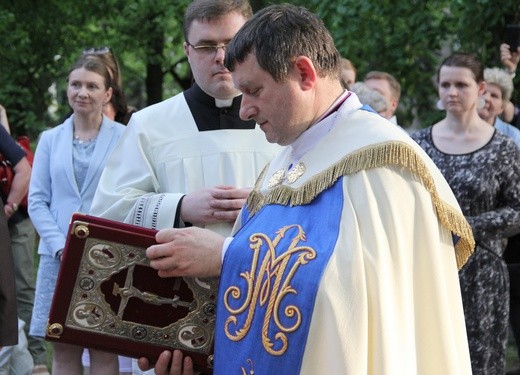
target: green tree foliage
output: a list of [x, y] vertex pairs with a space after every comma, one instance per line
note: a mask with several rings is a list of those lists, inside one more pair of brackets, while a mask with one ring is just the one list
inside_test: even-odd
[[[102, 2], [66, 0], [0, 0], [0, 33], [2, 40], [0, 51], [0, 102], [6, 107], [14, 134], [28, 133], [34, 137], [44, 128], [58, 124], [70, 111], [65, 95], [66, 79], [69, 68], [85, 47], [111, 46], [121, 65], [124, 90], [131, 105], [140, 108], [179, 92], [191, 83], [191, 75], [182, 47], [182, 17], [189, 0], [106, 0]], [[433, 123], [441, 114], [433, 108], [437, 98], [435, 85], [436, 73], [440, 60], [452, 51], [461, 50], [477, 52], [487, 66], [501, 66], [498, 49], [507, 23], [520, 23], [520, 7], [515, 0], [441, 0], [437, 1], [415, 0], [400, 2], [385, 0], [294, 0], [293, 3], [305, 6], [320, 15], [333, 35], [341, 54], [353, 61], [358, 69], [358, 80], [370, 70], [382, 70], [395, 74], [402, 86], [402, 96], [398, 117], [401, 124], [424, 126]], [[253, 0], [252, 4], [255, 11], [273, 1]]]
[[56, 56], [60, 55], [60, 50], [68, 44], [66, 30], [54, 27], [49, 23], [49, 19], [62, 19], [67, 16], [60, 1], [51, 1], [44, 7], [41, 2], [32, 1], [26, 2], [13, 0], [7, 4], [0, 5], [0, 34], [2, 38], [2, 47], [0, 51], [0, 100], [6, 108], [14, 133], [23, 132], [32, 124], [46, 119], [47, 109], [51, 99], [49, 88], [58, 75]]
[[0, 32], [4, 48], [0, 48], [0, 102], [6, 107], [14, 135], [26, 133], [35, 137], [44, 128], [58, 124], [70, 112], [65, 93], [68, 70], [86, 47], [110, 46], [115, 53], [121, 66], [124, 90], [130, 105], [140, 108], [180, 91], [191, 82], [190, 72], [182, 48], [182, 15], [189, 0], [178, 0], [173, 2], [169, 0], [108, 0], [101, 2], [79, 2], [71, 0], [17, 0], [3, 1], [0, 7]]
[[365, 74], [371, 70], [380, 70], [389, 72], [398, 79], [402, 87], [401, 101], [397, 115], [401, 124], [409, 127], [415, 120], [417, 126], [427, 126], [443, 115], [434, 108], [437, 98], [435, 83], [438, 66], [441, 60], [451, 52], [460, 50], [477, 53], [486, 66], [501, 66], [499, 55], [499, 46], [503, 39], [503, 31], [507, 23], [520, 23], [520, 7], [516, 1], [506, 0], [489, 1], [485, 0], [440, 0], [436, 1], [416, 0], [398, 2], [387, 0], [351, 0], [341, 1], [303, 0], [298, 2], [320, 15], [333, 35], [341, 54], [351, 60], [358, 69], [358, 80], [362, 80]]

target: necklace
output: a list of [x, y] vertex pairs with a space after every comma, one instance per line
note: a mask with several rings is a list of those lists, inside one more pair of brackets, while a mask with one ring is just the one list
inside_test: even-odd
[[[76, 124], [73, 124], [73, 140], [78, 143], [81, 144], [88, 143], [92, 142], [96, 140], [100, 130], [101, 124], [101, 122], [98, 127], [94, 129], [92, 128], [85, 130], [82, 131], [87, 134], [82, 135], [78, 134], [78, 132], [76, 128]], [[94, 135], [89, 135], [92, 134]]]
[[94, 141], [97, 139], [97, 135], [93, 137], [89, 138], [82, 138], [74, 133], [73, 138], [77, 143], [82, 144], [89, 143]]

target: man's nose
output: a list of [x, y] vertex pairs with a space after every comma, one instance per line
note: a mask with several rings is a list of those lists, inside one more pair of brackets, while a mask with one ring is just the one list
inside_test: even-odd
[[240, 109], [239, 114], [240, 118], [245, 121], [253, 119], [256, 112], [253, 107], [249, 102], [243, 95]]
[[215, 60], [219, 62], [223, 62], [225, 58], [225, 50], [227, 46], [226, 45], [216, 46], [215, 59]]

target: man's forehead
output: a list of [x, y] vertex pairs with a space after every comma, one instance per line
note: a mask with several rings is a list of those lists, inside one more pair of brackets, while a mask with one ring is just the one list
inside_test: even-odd
[[235, 61], [232, 74], [234, 73], [238, 76], [242, 76], [244, 80], [252, 76], [251, 74], [255, 74], [263, 70], [257, 60], [255, 54], [251, 52], [241, 61]]
[[210, 33], [219, 34], [212, 36], [212, 40], [220, 36], [229, 40], [234, 37], [234, 36], [239, 29], [246, 21], [243, 15], [233, 12], [228, 14], [217, 17], [194, 19], [189, 27], [188, 34], [189, 37], [206, 37], [200, 34]]
[[247, 69], [242, 69], [240, 65], [238, 64], [237, 64], [231, 74], [234, 85], [237, 89], [242, 89], [250, 87], [253, 83], [249, 73], [251, 71]]

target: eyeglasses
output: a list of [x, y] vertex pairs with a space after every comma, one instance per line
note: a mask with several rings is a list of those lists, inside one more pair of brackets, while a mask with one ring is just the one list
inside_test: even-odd
[[113, 53], [112, 52], [110, 47], [102, 47], [98, 48], [87, 48], [83, 50], [83, 54], [86, 55], [92, 54], [97, 55], [101, 55], [109, 53]]
[[194, 50], [202, 55], [206, 55], [208, 56], [216, 54], [221, 47], [224, 52], [225, 52], [229, 44], [230, 43], [225, 43], [218, 45], [196, 45], [198, 46], [193, 45], [188, 42], [186, 42], [189, 46], [193, 48]]

